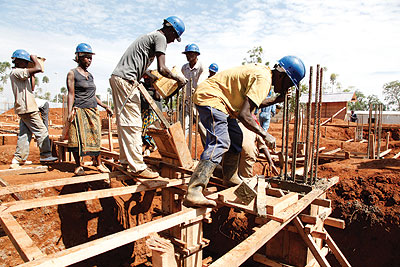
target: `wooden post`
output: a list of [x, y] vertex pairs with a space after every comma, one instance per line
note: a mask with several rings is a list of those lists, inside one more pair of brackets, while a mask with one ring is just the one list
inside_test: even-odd
[[388, 150], [389, 148], [390, 134], [390, 132], [387, 132], [386, 139], [386, 144], [385, 148], [387, 148], [384, 150]]
[[371, 136], [372, 116], [372, 104], [370, 104], [369, 109], [368, 126], [368, 139], [367, 154], [367, 158], [370, 158], [371, 156], [371, 138], [370, 140]]

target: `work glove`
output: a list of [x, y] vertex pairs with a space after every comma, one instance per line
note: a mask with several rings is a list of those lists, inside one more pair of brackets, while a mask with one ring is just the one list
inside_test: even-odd
[[268, 147], [269, 148], [273, 150], [275, 150], [276, 146], [276, 141], [275, 137], [274, 137], [270, 134], [267, 132], [266, 131], [264, 138], [265, 142]]

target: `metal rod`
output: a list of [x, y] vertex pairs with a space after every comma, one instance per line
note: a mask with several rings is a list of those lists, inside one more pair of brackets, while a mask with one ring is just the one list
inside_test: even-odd
[[[280, 161], [283, 161], [284, 157], [285, 150], [286, 130], [287, 125], [286, 124], [286, 118], [287, 114], [286, 111], [287, 99], [285, 96], [283, 105], [282, 124], [282, 132], [281, 137], [282, 135], [281, 146], [281, 157]], [[282, 162], [281, 166], [280, 175], [280, 176], [281, 181], [284, 177], [284, 162]]]
[[292, 171], [291, 175], [292, 181], [295, 181], [296, 170], [297, 150], [298, 141], [299, 127], [299, 112], [300, 94], [300, 90], [296, 90], [296, 96], [295, 109], [294, 116], [295, 114], [295, 119], [293, 133], [292, 152]]
[[379, 104], [379, 116], [378, 133], [377, 152], [377, 156], [378, 160], [380, 157], [381, 145], [381, 141], [382, 125], [382, 120], [383, 116], [382, 115], [383, 111], [383, 107], [382, 104]]
[[321, 119], [322, 101], [322, 97], [323, 89], [322, 91], [323, 73], [323, 68], [321, 68], [320, 71], [320, 78], [319, 83], [320, 81], [319, 90], [319, 94], [318, 109], [318, 113], [317, 132], [317, 140], [316, 153], [315, 168], [314, 183], [315, 183], [317, 179], [318, 167], [319, 159], [319, 155], [320, 135], [320, 129]]
[[311, 173], [310, 174], [310, 182], [312, 185], [313, 181], [314, 168], [315, 152], [316, 146], [316, 142], [317, 118], [317, 109], [319, 89], [319, 72], [320, 66], [318, 63], [316, 73], [316, 88], [315, 93], [314, 112], [314, 122], [313, 135], [313, 139], [311, 151], [311, 165], [310, 169]]
[[288, 96], [287, 93], [285, 97], [286, 107], [286, 127], [285, 132], [286, 130], [285, 137], [285, 172], [284, 179], [287, 180], [288, 176], [288, 170], [289, 152], [289, 133], [290, 123], [289, 105]]
[[312, 95], [312, 86], [313, 72], [313, 68], [314, 67], [310, 66], [309, 88], [309, 95], [307, 105], [307, 110], [306, 117], [307, 115], [306, 126], [306, 138], [305, 143], [306, 141], [305, 156], [304, 169], [303, 178], [303, 182], [306, 183], [307, 181], [309, 163], [310, 149], [310, 137], [311, 115]]
[[189, 134], [188, 132], [189, 138], [189, 147], [190, 155], [192, 155], [192, 146], [193, 122], [193, 110], [192, 93], [192, 79], [190, 79], [189, 84], [189, 104], [188, 102], [189, 108]]
[[373, 153], [373, 159], [376, 159], [377, 155], [376, 156], [376, 152], [377, 136], [378, 138], [377, 131], [378, 114], [378, 106], [377, 104], [373, 105], [375, 106], [374, 125], [374, 145], [373, 150], [374, 148]]
[[193, 157], [197, 160], [198, 160], [197, 155], [197, 150], [198, 150], [197, 146], [198, 142], [199, 126], [199, 114], [197, 110], [196, 111], [196, 119], [195, 136], [195, 146], [194, 151], [195, 149], [195, 157]]
[[180, 94], [178, 90], [178, 93], [176, 95], [176, 110], [175, 114], [176, 118], [175, 122], [178, 122], [179, 121], [179, 117], [180, 103]]
[[182, 98], [181, 102], [182, 110], [181, 115], [182, 127], [185, 139], [186, 141], [186, 134], [185, 119], [186, 111], [185, 113], [186, 105], [186, 87], [184, 87], [182, 91]]
[[370, 154], [371, 148], [371, 138], [370, 134], [371, 136], [372, 120], [372, 104], [369, 105], [369, 109], [368, 126], [368, 137], [367, 154], [367, 155], [368, 160], [371, 156], [371, 152]]

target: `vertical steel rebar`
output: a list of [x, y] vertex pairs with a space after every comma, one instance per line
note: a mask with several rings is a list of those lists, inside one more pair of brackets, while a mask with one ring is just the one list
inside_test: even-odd
[[367, 153], [367, 158], [370, 159], [371, 155], [370, 150], [371, 152], [371, 137], [372, 121], [372, 104], [369, 105], [369, 109], [368, 126], [368, 136]]
[[180, 95], [179, 90], [176, 95], [176, 110], [175, 114], [176, 118], [176, 122], [180, 121], [179, 120], [180, 104]]
[[310, 137], [311, 115], [312, 95], [312, 86], [313, 72], [313, 68], [314, 67], [310, 66], [309, 88], [309, 95], [307, 105], [307, 110], [306, 117], [307, 115], [306, 130], [306, 136], [305, 143], [306, 141], [305, 156], [304, 169], [303, 178], [303, 182], [306, 183], [307, 182], [308, 170], [310, 151]]
[[380, 158], [381, 146], [381, 139], [382, 125], [382, 121], [383, 115], [382, 117], [383, 108], [382, 104], [379, 104], [379, 119], [378, 130], [378, 134], [377, 151], [377, 156], [378, 160]]
[[286, 127], [285, 132], [286, 130], [285, 137], [285, 170], [284, 179], [287, 180], [288, 176], [288, 170], [289, 152], [289, 134], [290, 122], [289, 105], [288, 96], [286, 93], [285, 97], [286, 107]]
[[195, 108], [196, 112], [196, 119], [195, 136], [195, 149], [194, 147], [195, 153], [195, 160], [198, 160], [197, 153], [198, 148], [197, 147], [198, 142], [197, 138], [198, 140], [199, 128], [199, 114], [197, 110]]
[[182, 110], [181, 115], [182, 127], [185, 139], [186, 141], [186, 130], [185, 123], [186, 125], [185, 119], [186, 111], [185, 113], [186, 107], [186, 87], [184, 87], [182, 91], [182, 95], [181, 104]]
[[189, 104], [188, 102], [189, 110], [189, 134], [188, 132], [189, 138], [189, 147], [190, 155], [192, 155], [192, 142], [193, 136], [192, 138], [193, 130], [193, 109], [192, 92], [192, 77], [189, 82]]
[[374, 148], [373, 154], [373, 158], [376, 159], [377, 157], [376, 153], [377, 149], [376, 151], [377, 137], [378, 137], [377, 132], [378, 124], [377, 126], [378, 120], [378, 105], [376, 104], [373, 106], [375, 107], [374, 122], [374, 140], [373, 144], [374, 142], [373, 150]]
[[[282, 124], [282, 132], [281, 137], [282, 135], [281, 146], [281, 155], [282, 159], [279, 160], [282, 160], [284, 159], [285, 152], [286, 128], [287, 127], [286, 122], [286, 118], [287, 114], [286, 112], [287, 98], [285, 97], [283, 105]], [[280, 178], [281, 180], [284, 179], [284, 161], [281, 166], [280, 174]]]
[[299, 114], [300, 92], [301, 91], [296, 89], [296, 95], [295, 110], [294, 114], [295, 118], [293, 133], [292, 152], [292, 171], [291, 175], [292, 181], [295, 181], [296, 171], [297, 150], [298, 143], [299, 125]]
[[322, 101], [322, 97], [323, 89], [322, 91], [323, 73], [323, 68], [321, 68], [320, 71], [320, 76], [319, 83], [320, 81], [319, 88], [319, 94], [318, 109], [318, 113], [317, 132], [317, 137], [316, 154], [314, 179], [314, 183], [316, 182], [317, 178], [318, 169], [319, 159], [319, 155], [320, 135], [320, 131], [321, 117]]
[[319, 96], [319, 76], [320, 70], [319, 72], [320, 67], [319, 63], [317, 66], [316, 73], [316, 84], [314, 108], [314, 122], [313, 135], [313, 139], [311, 151], [311, 163], [310, 172], [311, 170], [310, 177], [310, 181], [311, 185], [313, 183], [314, 171], [315, 149], [319, 149], [317, 148], [316, 147], [316, 142], [317, 118], [317, 112], [318, 107], [317, 107]]

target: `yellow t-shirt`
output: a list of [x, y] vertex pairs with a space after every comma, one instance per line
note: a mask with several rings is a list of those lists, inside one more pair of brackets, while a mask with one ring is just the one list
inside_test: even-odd
[[236, 117], [238, 113], [241, 109], [246, 98], [249, 97], [258, 107], [267, 96], [271, 88], [272, 73], [269, 67], [259, 64], [250, 64], [232, 68], [218, 73], [212, 77], [199, 84], [194, 94], [193, 102], [200, 106], [209, 106], [219, 110], [229, 115]]

